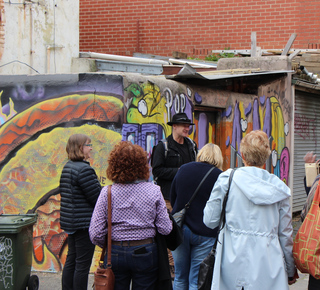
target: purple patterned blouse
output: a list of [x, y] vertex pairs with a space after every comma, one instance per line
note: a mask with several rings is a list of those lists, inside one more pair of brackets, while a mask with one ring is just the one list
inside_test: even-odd
[[[164, 199], [159, 186], [152, 183], [143, 181], [144, 182], [125, 184], [113, 184], [111, 189], [112, 199], [112, 241], [140, 240], [156, 236], [156, 228], [162, 235], [168, 235], [172, 229], [172, 223], [169, 217]], [[93, 244], [103, 247], [107, 231], [108, 197], [107, 198], [108, 186], [105, 186], [102, 190], [98, 199], [93, 213], [89, 230], [90, 238]]]

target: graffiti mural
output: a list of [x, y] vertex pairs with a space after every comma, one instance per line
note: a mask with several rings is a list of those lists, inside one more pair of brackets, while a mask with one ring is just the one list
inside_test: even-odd
[[[100, 182], [104, 186], [111, 183], [106, 177], [107, 157], [114, 145], [122, 140], [129, 140], [141, 146], [150, 154], [154, 145], [161, 139], [171, 134], [171, 127], [166, 124], [174, 113], [185, 112], [193, 120], [192, 89], [182, 85], [171, 86], [167, 83], [160, 85], [146, 80], [128, 83], [125, 87], [121, 76], [86, 75], [81, 77], [75, 82], [68, 83], [62, 86], [39, 82], [33, 85], [22, 83], [12, 86], [0, 88], [1, 105], [0, 116], [0, 212], [6, 214], [38, 213], [38, 219], [33, 228], [33, 270], [58, 272], [62, 270], [66, 258], [67, 248], [67, 234], [60, 229], [60, 203], [59, 180], [62, 169], [67, 160], [65, 148], [69, 136], [76, 133], [84, 133], [91, 137], [93, 145], [91, 164], [96, 171]], [[197, 125], [190, 129], [191, 138], [196, 136]], [[203, 125], [206, 119], [202, 116], [200, 121]], [[95, 260], [99, 258], [96, 252]], [[96, 260], [92, 267], [97, 265]]]
[[[95, 170], [102, 186], [110, 184], [106, 176], [108, 154], [116, 144], [122, 140], [128, 140], [141, 146], [151, 156], [153, 146], [172, 133], [167, 123], [175, 113], [185, 112], [196, 125], [190, 127], [190, 137], [195, 140], [200, 148], [209, 142], [215, 143], [217, 139], [225, 156], [225, 169], [236, 166], [241, 166], [242, 162], [239, 152], [239, 145], [244, 135], [251, 130], [262, 129], [268, 134], [273, 153], [267, 165], [267, 169], [276, 174], [287, 183], [290, 161], [290, 148], [287, 141], [289, 131], [287, 107], [283, 109], [283, 100], [276, 93], [270, 95], [235, 97], [230, 93], [229, 107], [210, 110], [207, 104], [215, 95], [211, 92], [197, 90], [192, 86], [170, 80], [141, 76], [129, 76], [90, 74], [81, 74], [52, 81], [49, 75], [31, 82], [17, 77], [18, 83], [0, 86], [0, 214], [15, 214], [38, 213], [38, 219], [33, 228], [33, 255], [32, 270], [60, 272], [65, 262], [67, 250], [67, 234], [60, 229], [60, 203], [59, 180], [62, 169], [67, 160], [66, 145], [69, 136], [76, 133], [84, 133], [91, 137], [93, 146], [92, 156], [90, 163]], [[97, 249], [91, 271], [96, 267], [99, 256], [99, 249]], [[206, 100], [205, 108], [195, 109], [195, 105], [202, 106], [202, 99]], [[228, 93], [220, 94], [216, 97], [225, 100]], [[10, 269], [2, 264], [1, 271], [8, 271], [7, 277]], [[0, 250], [4, 249], [1, 240]]]
[[107, 156], [115, 144], [121, 140], [121, 126], [123, 122], [123, 94], [122, 77], [115, 76], [105, 77], [97, 76], [89, 77], [62, 86], [42, 84], [40, 82], [34, 85], [18, 84], [14, 86], [0, 88], [1, 103], [0, 118], [1, 123], [0, 132], [0, 213], [13, 214], [38, 213], [37, 223], [33, 226], [33, 258], [32, 269], [43, 271], [61, 271], [65, 260], [67, 249], [67, 234], [60, 229], [60, 203], [59, 180], [62, 169], [67, 160], [65, 148], [69, 136], [76, 133], [84, 133], [91, 137], [94, 148], [90, 162], [96, 171], [102, 186], [111, 183], [106, 179]]
[[[177, 91], [173, 91], [170, 87], [165, 87], [161, 90], [159, 86], [152, 82], [147, 82], [140, 84], [136, 82], [131, 83], [124, 89], [127, 94], [127, 98], [128, 100], [126, 117], [127, 123], [123, 124], [122, 133], [122, 140], [128, 140], [139, 145], [147, 151], [149, 159], [151, 155], [153, 146], [157, 144], [162, 139], [171, 134], [171, 126], [167, 125], [168, 122], [174, 114], [181, 112], [185, 112], [191, 120], [193, 117], [193, 106], [191, 98], [191, 90], [188, 88], [181, 88]], [[194, 133], [194, 128], [190, 127], [190, 132], [191, 138]]]
[[235, 100], [234, 106], [229, 106], [224, 113], [224, 117], [228, 119], [232, 118], [231, 133], [228, 137], [225, 144], [230, 150], [230, 167], [234, 168], [235, 167], [243, 166], [243, 163], [240, 152], [240, 142], [245, 135], [252, 130], [262, 130], [269, 136], [271, 155], [267, 161], [266, 166], [266, 170], [276, 175], [287, 184], [289, 175], [290, 157], [286, 139], [289, 133], [289, 123], [284, 121], [284, 115], [279, 100], [276, 96], [267, 96], [263, 95], [260, 97], [255, 97], [251, 102], [238, 100]]

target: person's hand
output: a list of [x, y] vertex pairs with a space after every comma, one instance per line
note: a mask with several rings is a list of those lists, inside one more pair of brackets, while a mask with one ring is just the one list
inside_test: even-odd
[[316, 159], [316, 154], [313, 154], [313, 151], [310, 151], [309, 153], [308, 151], [304, 157], [304, 162], [307, 163], [315, 163]]

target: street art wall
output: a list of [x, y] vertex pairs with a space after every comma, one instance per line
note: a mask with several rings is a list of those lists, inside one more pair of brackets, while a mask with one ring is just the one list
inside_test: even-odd
[[[285, 82], [281, 80], [259, 88], [258, 95], [250, 95], [226, 92], [218, 108], [212, 108], [203, 101], [218, 98], [219, 93], [214, 90], [202, 90], [197, 87], [158, 77], [149, 77], [132, 74], [117, 75], [81, 74], [56, 77], [46, 76], [33, 77], [21, 76], [6, 84], [0, 84], [0, 214], [16, 214], [37, 213], [38, 217], [33, 230], [33, 271], [61, 271], [65, 262], [67, 250], [67, 234], [60, 229], [59, 218], [60, 201], [59, 180], [62, 169], [67, 160], [65, 148], [69, 136], [75, 133], [84, 133], [91, 137], [93, 146], [92, 158], [90, 162], [103, 186], [110, 184], [106, 176], [108, 154], [116, 143], [122, 140], [128, 140], [143, 147], [150, 157], [154, 144], [171, 134], [171, 127], [166, 124], [176, 112], [184, 112], [196, 123], [190, 130], [190, 137], [196, 141], [199, 148], [209, 142], [219, 144], [225, 156], [224, 169], [243, 165], [238, 151], [241, 139], [251, 130], [260, 129], [267, 132], [273, 152], [266, 169], [274, 173], [287, 183], [289, 174], [290, 157], [289, 131], [291, 108], [285, 96]], [[99, 255], [99, 249], [97, 249], [91, 271], [96, 266]]]
[[232, 97], [232, 102], [223, 113], [222, 118], [226, 120], [223, 124], [226, 128], [227, 133], [225, 137], [225, 160], [231, 168], [243, 166], [240, 150], [240, 143], [243, 137], [249, 132], [253, 130], [263, 130], [269, 136], [270, 148], [272, 152], [266, 164], [265, 169], [276, 175], [288, 185], [289, 172], [290, 168], [290, 150], [291, 146], [290, 141], [290, 137], [293, 132], [290, 132], [292, 116], [292, 105], [287, 92], [285, 78], [260, 87], [258, 91], [258, 95], [248, 95], [244, 96], [238, 95]]

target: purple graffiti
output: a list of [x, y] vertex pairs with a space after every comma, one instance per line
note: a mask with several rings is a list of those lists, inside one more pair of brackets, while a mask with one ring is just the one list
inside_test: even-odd
[[260, 130], [261, 126], [260, 121], [259, 108], [259, 104], [257, 99], [255, 99], [253, 105], [253, 115], [252, 113], [253, 119], [253, 130]]
[[271, 105], [270, 98], [267, 98], [266, 102], [265, 115], [264, 121], [263, 130], [268, 136], [271, 136], [272, 126], [272, 120]]
[[230, 106], [223, 112], [221, 117], [223, 118], [224, 117], [229, 117], [231, 115], [232, 111], [232, 106]]
[[240, 121], [241, 117], [239, 108], [239, 104], [240, 103], [236, 102], [234, 110], [233, 128], [231, 146], [236, 150], [237, 150], [237, 148], [240, 155], [240, 142], [242, 138], [242, 133], [240, 125]]
[[198, 131], [198, 148], [201, 149], [207, 142], [208, 144], [208, 118], [206, 114], [205, 113], [201, 113], [199, 114]]
[[229, 147], [230, 143], [230, 136], [227, 136], [226, 145], [226, 147]]
[[195, 101], [197, 104], [201, 104], [202, 103], [202, 99], [201, 95], [196, 92], [194, 96]]
[[249, 104], [245, 110], [245, 114], [247, 117], [249, 113], [250, 115], [252, 108], [252, 106], [250, 102]]
[[265, 101], [265, 95], [264, 95], [260, 97], [260, 101], [261, 105], [264, 105]]

